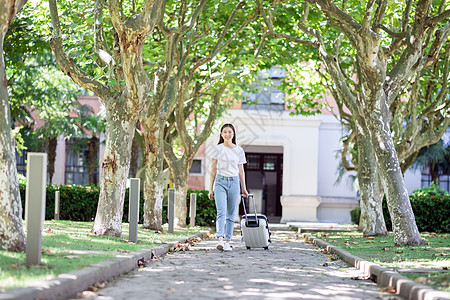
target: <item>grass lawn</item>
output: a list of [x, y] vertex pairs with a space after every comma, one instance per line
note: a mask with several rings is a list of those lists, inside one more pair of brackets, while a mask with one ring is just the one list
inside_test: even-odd
[[[422, 238], [426, 241], [426, 245], [420, 246], [405, 246], [395, 247], [393, 239], [393, 234], [391, 233], [387, 236], [367, 237], [363, 237], [361, 232], [341, 232], [337, 233], [317, 233], [312, 235], [341, 248], [365, 260], [390, 268], [396, 269], [403, 275], [419, 282], [430, 285], [434, 288], [450, 292], [450, 272], [447, 271], [450, 269], [450, 234], [421, 233]], [[417, 273], [402, 272], [402, 269], [439, 269], [443, 272]]]
[[174, 234], [163, 233], [139, 228], [138, 235], [138, 243], [128, 243], [128, 223], [122, 223], [122, 237], [98, 236], [90, 234], [93, 222], [56, 221], [52, 220], [45, 222], [42, 238], [43, 239], [41, 265], [26, 267], [26, 252], [17, 253], [0, 250], [0, 293], [9, 289], [28, 286], [38, 281], [53, 278], [60, 274], [70, 272], [100, 261], [106, 260], [124, 252], [132, 252], [144, 248], [149, 248], [157, 246], [165, 242], [171, 242], [207, 229], [199, 227], [176, 229]]

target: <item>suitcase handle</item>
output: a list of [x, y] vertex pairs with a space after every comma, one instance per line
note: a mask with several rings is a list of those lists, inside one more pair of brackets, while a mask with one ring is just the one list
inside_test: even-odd
[[[253, 202], [254, 209], [255, 215], [255, 221], [257, 225], [257, 228], [259, 225], [259, 221], [257, 215], [256, 204], [254, 199], [254, 195], [252, 194], [248, 194], [248, 198], [252, 198]], [[241, 200], [243, 204], [244, 212], [246, 219], [246, 225], [248, 225], [248, 219], [245, 205], [245, 201], [242, 193], [241, 198]]]

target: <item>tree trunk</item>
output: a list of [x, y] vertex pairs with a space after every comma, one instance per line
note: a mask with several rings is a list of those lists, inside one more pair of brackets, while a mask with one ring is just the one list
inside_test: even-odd
[[102, 164], [102, 175], [100, 187], [101, 188], [96, 216], [92, 232], [97, 235], [104, 235], [121, 236], [122, 229], [121, 227], [123, 212], [123, 207], [130, 160], [131, 147], [136, 121], [122, 118], [120, 111], [113, 114], [107, 109], [106, 143], [105, 152]]
[[186, 227], [187, 223], [186, 224], [187, 216], [187, 199], [186, 201], [188, 186], [187, 184], [189, 167], [181, 163], [177, 163], [176, 166], [172, 166], [171, 171], [173, 175], [174, 180], [175, 196], [175, 225], [178, 227]]
[[50, 184], [52, 183], [52, 179], [54, 174], [56, 155], [57, 141], [57, 137], [49, 137], [47, 143], [47, 144], [48, 164], [47, 169]]
[[370, 139], [367, 132], [357, 134], [358, 152], [358, 178], [360, 193], [360, 206], [361, 210], [360, 227], [364, 236], [387, 235], [387, 230], [382, 209], [382, 201], [383, 195], [380, 190], [378, 177], [377, 166]]
[[433, 162], [431, 163], [430, 164], [430, 168], [431, 182], [432, 182], [436, 185], [440, 184], [438, 183], [439, 175], [439, 171], [437, 167], [437, 163]]
[[162, 211], [164, 187], [163, 176], [163, 164], [164, 158], [163, 154], [162, 131], [159, 126], [154, 126], [155, 123], [150, 118], [142, 122], [144, 131], [145, 151], [145, 162], [144, 199], [144, 214], [143, 227], [149, 229], [158, 230], [162, 230]]
[[0, 23], [1, 27], [0, 36], [0, 99], [1, 103], [0, 116], [0, 248], [10, 251], [25, 251], [25, 236], [22, 221], [22, 208], [18, 182], [15, 155], [15, 150], [13, 146], [11, 132], [11, 121], [9, 100], [3, 51], [3, 47], [4, 37], [11, 21], [15, 14], [9, 15], [10, 5], [5, 6], [7, 7], [2, 7], [0, 14]]
[[95, 175], [95, 171], [97, 166], [96, 162], [98, 158], [98, 147], [99, 139], [94, 135], [89, 139], [88, 143], [88, 147], [89, 151], [88, 152], [88, 168], [89, 180], [89, 184], [92, 184], [97, 185], [98, 181]]
[[386, 194], [387, 202], [392, 221], [394, 236], [394, 242], [398, 245], [415, 245], [424, 244], [424, 240], [422, 240], [415, 221], [414, 214], [412, 209], [397, 155], [394, 145], [389, 125], [389, 116], [387, 104], [382, 98], [380, 108], [376, 108], [369, 113], [365, 114], [366, 123], [370, 130], [373, 149], [376, 155], [378, 170], [381, 177], [384, 191]]

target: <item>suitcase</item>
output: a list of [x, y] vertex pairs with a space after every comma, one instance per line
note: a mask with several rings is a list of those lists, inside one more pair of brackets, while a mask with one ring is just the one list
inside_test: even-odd
[[264, 214], [257, 214], [255, 201], [253, 195], [249, 193], [249, 197], [252, 200], [254, 208], [255, 214], [247, 214], [245, 205], [245, 201], [242, 195], [241, 200], [244, 210], [244, 215], [243, 215], [240, 223], [241, 227], [241, 231], [242, 241], [246, 244], [247, 249], [256, 248], [263, 248], [267, 251], [271, 242], [270, 237], [271, 234], [269, 228], [267, 218]]

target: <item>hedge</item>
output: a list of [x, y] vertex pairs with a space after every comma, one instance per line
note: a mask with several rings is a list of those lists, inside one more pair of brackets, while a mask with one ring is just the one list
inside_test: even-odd
[[[100, 191], [100, 187], [94, 185], [90, 186], [74, 185], [47, 185], [46, 198], [46, 210], [45, 219], [54, 219], [55, 197], [55, 191], [60, 191], [60, 220], [85, 221], [93, 221], [95, 217]], [[214, 226], [216, 217], [215, 202], [208, 200], [208, 191], [202, 190], [193, 190], [189, 189], [187, 195], [187, 207], [190, 208], [190, 193], [197, 193], [196, 221], [196, 225], [201, 226]], [[129, 204], [128, 197], [129, 189], [127, 188], [125, 196], [124, 207], [123, 221], [127, 223]], [[142, 192], [140, 196], [139, 223], [143, 222], [143, 212], [144, 200]], [[25, 191], [26, 185], [22, 183], [19, 184], [22, 203], [22, 207], [25, 207]], [[163, 223], [167, 223], [167, 207], [163, 206], [162, 219], [163, 217]], [[188, 225], [190, 220], [188, 215], [187, 220]], [[23, 216], [26, 214], [24, 209]]]
[[[433, 183], [431, 186], [414, 190], [410, 196], [410, 201], [418, 228], [420, 232], [450, 233], [450, 194], [445, 190], [440, 188]], [[383, 199], [383, 213], [388, 230], [392, 230], [392, 224], [389, 212], [387, 206], [386, 199]], [[352, 222], [359, 224], [360, 209], [356, 208], [350, 212], [352, 220]]]

